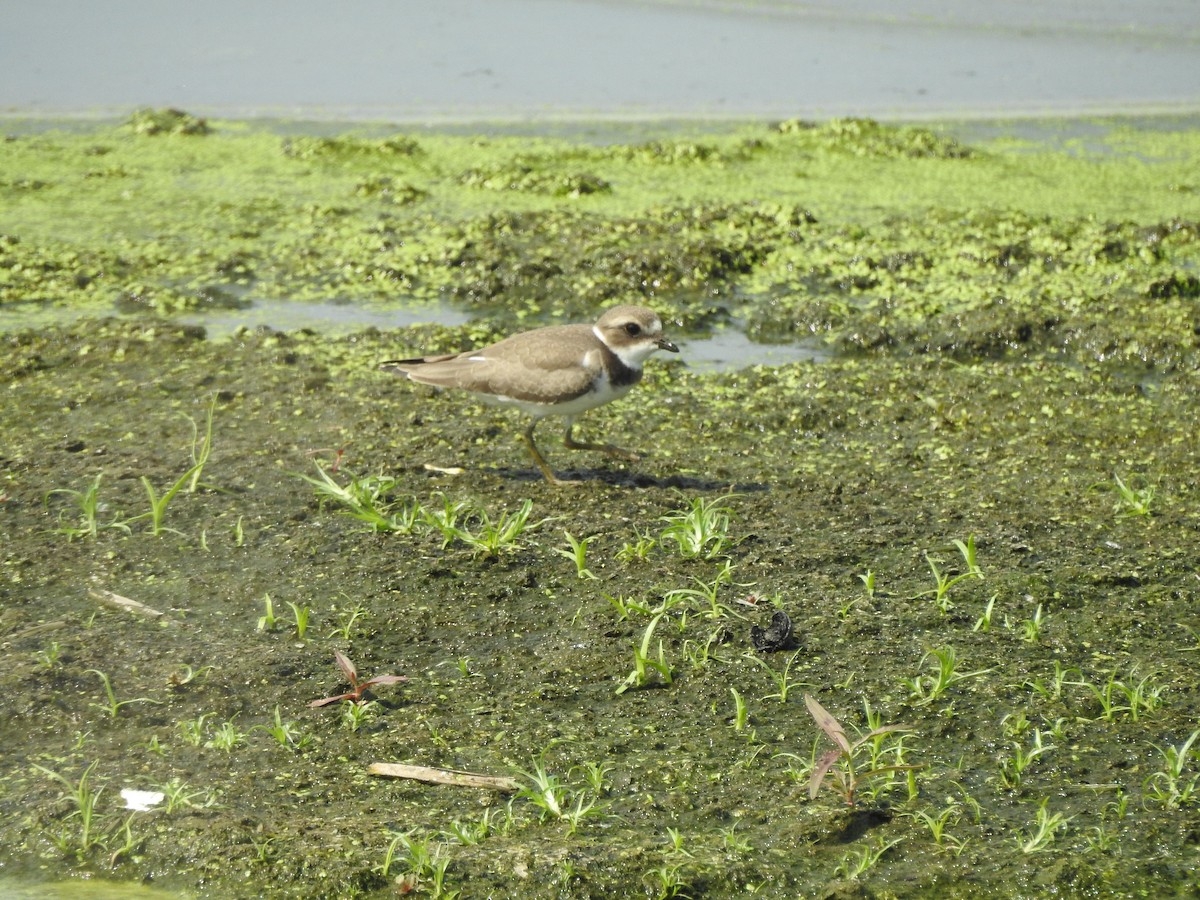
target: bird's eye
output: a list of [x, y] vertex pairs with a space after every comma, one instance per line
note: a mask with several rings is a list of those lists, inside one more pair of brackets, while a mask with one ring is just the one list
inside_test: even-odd
[[641, 327], [636, 323], [632, 322], [625, 324], [624, 329], [629, 336], [636, 336], [641, 333]]

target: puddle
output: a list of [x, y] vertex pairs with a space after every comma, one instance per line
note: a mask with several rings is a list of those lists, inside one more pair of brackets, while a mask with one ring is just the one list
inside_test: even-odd
[[[423, 304], [407, 307], [377, 308], [344, 302], [295, 302], [283, 300], [256, 300], [247, 308], [180, 315], [170, 321], [204, 327], [210, 340], [226, 340], [239, 329], [265, 327], [280, 331], [308, 329], [327, 336], [343, 336], [372, 327], [385, 331], [422, 323], [456, 326], [468, 323], [472, 319], [468, 314], [444, 304]], [[744, 333], [735, 329], [723, 329], [710, 336], [678, 340], [682, 350], [681, 358], [689, 368], [704, 372], [736, 371], [754, 365], [778, 366], [801, 361], [827, 361], [833, 356], [823, 347], [801, 344], [762, 344], [751, 341]], [[14, 308], [0, 308], [0, 333], [70, 324], [88, 316], [96, 316], [98, 311], [27, 305]], [[135, 318], [114, 310], [110, 314], [120, 318]]]
[[722, 330], [705, 339], [680, 340], [681, 357], [689, 368], [703, 372], [716, 372], [735, 371], [755, 365], [778, 366], [804, 361], [827, 362], [834, 357], [826, 348], [801, 344], [772, 345], [753, 342], [742, 332], [734, 330]]

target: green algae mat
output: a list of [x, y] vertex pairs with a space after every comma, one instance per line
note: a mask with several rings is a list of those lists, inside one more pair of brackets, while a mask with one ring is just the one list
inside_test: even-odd
[[[1192, 897], [1200, 890], [1200, 568], [1200, 242], [1200, 134], [1186, 123], [1095, 122], [1060, 140], [955, 140], [948, 130], [796, 121], [604, 143], [494, 135], [285, 133], [158, 110], [109, 126], [12, 134], [0, 147], [0, 316], [13, 325], [0, 342], [0, 874], [21, 879], [136, 882], [192, 897]], [[559, 489], [544, 483], [518, 441], [519, 420], [378, 372], [378, 361], [421, 351], [458, 350], [535, 323], [593, 319], [600, 308], [625, 301], [654, 306], [677, 338], [732, 324], [762, 341], [804, 341], [831, 360], [706, 374], [657, 356], [630, 397], [585, 416], [579, 431], [643, 451], [638, 464], [565, 451], [541, 431], [551, 466], [585, 484]], [[435, 301], [476, 313], [478, 325], [359, 331], [347, 337], [256, 329], [217, 342], [179, 319], [268, 300], [337, 301], [379, 310]]]

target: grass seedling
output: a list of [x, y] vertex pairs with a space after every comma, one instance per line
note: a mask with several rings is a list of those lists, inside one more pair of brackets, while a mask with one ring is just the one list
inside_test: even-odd
[[652, 896], [657, 900], [669, 900], [673, 898], [687, 896], [688, 883], [683, 873], [683, 868], [681, 864], [663, 865], [648, 872], [643, 876], [643, 880], [649, 892], [648, 896]]
[[1152, 683], [1152, 676], [1145, 676], [1134, 685], [1133, 680], [1136, 676], [1136, 666], [1130, 671], [1129, 683], [1119, 680], [1115, 670], [1109, 674], [1107, 681], [1100, 686], [1086, 681], [1072, 682], [1089, 691], [1100, 706], [1101, 711], [1100, 720], [1114, 721], [1120, 713], [1127, 713], [1132, 721], [1136, 722], [1143, 713], [1152, 712], [1162, 704], [1161, 695], [1166, 689], [1165, 685], [1156, 685]]
[[1039, 602], [1033, 617], [1022, 622], [1021, 627], [1024, 640], [1029, 643], [1039, 643], [1041, 636], [1041, 628], [1043, 621], [1043, 606]]
[[[852, 743], [841, 724], [811, 695], [805, 694], [804, 699], [809, 712], [818, 726], [836, 746], [823, 754], [815, 761], [809, 783], [809, 797], [814, 800], [823, 786], [827, 785], [851, 807], [855, 805], [858, 792], [870, 779], [882, 774], [919, 768], [911, 765], [890, 765], [868, 768], [864, 771], [857, 757], [864, 746], [887, 734], [912, 730], [905, 725], [880, 726], [872, 729]], [[874, 752], [878, 755], [878, 743]]]
[[190, 785], [175, 776], [166, 783], [159, 786], [158, 790], [162, 792], [166, 801], [165, 811], [169, 813], [184, 808], [208, 808], [214, 806], [216, 802], [211, 790], [191, 790]]
[[487, 838], [493, 831], [492, 816], [492, 810], [485, 810], [481, 819], [476, 822], [465, 822], [458, 820], [453, 821], [448, 830], [441, 832], [446, 837], [468, 846], [477, 845]]
[[735, 715], [733, 721], [733, 725], [736, 732], [740, 734], [746, 732], [748, 725], [748, 709], [744, 700], [738, 691], [734, 688], [730, 686], [730, 692], [733, 697], [735, 706]]
[[516, 512], [505, 511], [494, 523], [487, 511], [480, 509], [477, 513], [479, 524], [478, 530], [472, 531], [460, 527], [454, 529], [454, 535], [469, 547], [478, 555], [488, 558], [497, 558], [502, 551], [517, 549], [520, 545], [518, 539], [524, 532], [536, 528], [550, 519], [544, 519], [531, 525], [528, 520], [533, 507], [532, 501], [526, 498]]
[[627, 620], [632, 612], [642, 615], [652, 615], [654, 611], [649, 607], [643, 604], [625, 598], [621, 596], [614, 597], [606, 593], [603, 596], [617, 612], [619, 620]]
[[980, 618], [976, 621], [972, 627], [972, 631], [977, 632], [989, 632], [991, 628], [995, 602], [998, 595], [993, 595], [988, 601]]
[[953, 543], [958, 549], [966, 565], [966, 570], [954, 576], [944, 574], [935, 560], [926, 551], [924, 555], [934, 577], [936, 585], [933, 589], [919, 593], [915, 597], [933, 596], [935, 604], [943, 613], [947, 613], [953, 606], [949, 599], [949, 592], [955, 585], [968, 578], [983, 579], [984, 575], [976, 562], [974, 535], [969, 535], [966, 542], [955, 539]]
[[932, 675], [919, 675], [913, 679], [902, 679], [902, 684], [910, 689], [910, 699], [914, 700], [916, 705], [926, 705], [941, 697], [950, 686], [967, 679], [984, 675], [994, 670], [990, 668], [966, 673], [956, 671], [957, 660], [955, 651], [951, 648], [930, 650], [922, 657], [921, 666], [932, 657], [937, 663], [936, 673]]
[[142, 697], [119, 701], [116, 698], [108, 676], [104, 673], [95, 669], [88, 669], [86, 673], [95, 674], [101, 679], [104, 688], [107, 702], [103, 704], [94, 703], [90, 705], [107, 712], [112, 719], [117, 718], [123, 706], [135, 703], [160, 703], [150, 698]]
[[[386, 878], [397, 861], [402, 862], [404, 870], [402, 876], [396, 880], [397, 890], [402, 895], [420, 890], [436, 900], [453, 900], [461, 892], [446, 890], [445, 877], [451, 860], [444, 852], [444, 846], [436, 846], [431, 849], [428, 838], [420, 839], [414, 837], [412, 832], [394, 832], [383, 862], [376, 870]], [[397, 849], [402, 846], [406, 852], [403, 859], [397, 859]]]
[[308, 606], [299, 606], [287, 600], [287, 605], [291, 608], [294, 619], [295, 633], [297, 638], [302, 641], [304, 640], [311, 611]]
[[130, 814], [116, 829], [109, 837], [116, 837], [118, 842], [112, 843], [105, 841], [105, 849], [109, 851], [108, 866], [115, 869], [116, 864], [121, 857], [131, 855], [136, 848], [139, 842], [134, 836], [132, 830], [132, 824], [135, 814]]
[[1156, 488], [1152, 485], [1137, 490], [1130, 487], [1114, 472], [1113, 477], [1113, 487], [1117, 498], [1114, 504], [1113, 509], [1117, 518], [1140, 517], [1150, 517], [1152, 513], [1151, 507], [1156, 494]]
[[66, 828], [52, 839], [62, 852], [72, 852], [81, 861], [93, 847], [102, 846], [103, 841], [99, 826], [100, 818], [96, 811], [96, 804], [105, 787], [92, 788], [91, 780], [99, 760], [92, 762], [83, 772], [78, 782], [72, 783], [60, 774], [38, 765], [33, 767], [65, 787], [65, 797], [75, 807], [66, 818], [78, 820], [78, 829], [73, 835]]
[[358, 701], [344, 704], [342, 708], [342, 715], [341, 720], [344, 727], [351, 732], [357, 732], [373, 718], [378, 705], [376, 701]]
[[960, 854], [968, 841], [955, 838], [947, 833], [947, 828], [958, 823], [961, 818], [962, 808], [958, 803], [952, 801], [939, 813], [935, 815], [924, 810], [915, 810], [901, 814], [919, 821], [925, 825], [938, 848], [951, 851], [956, 856]]
[[196, 493], [201, 475], [211, 453], [213, 425], [217, 397], [215, 393], [211, 398], [206, 417], [204, 435], [200, 434], [196, 421], [189, 416], [187, 417], [192, 426], [192, 433], [191, 456], [193, 464], [189, 471], [190, 479], [188, 486], [188, 493]]
[[530, 782], [518, 791], [514, 798], [528, 800], [539, 809], [539, 822], [552, 817], [568, 824], [568, 835], [574, 835], [584, 819], [601, 813], [602, 807], [598, 792], [587, 790], [575, 790], [568, 787], [555, 775], [548, 772], [542, 759], [538, 757], [534, 761], [532, 770], [520, 772]]
[[693, 669], [703, 669], [712, 661], [720, 661], [713, 648], [729, 641], [729, 631], [722, 626], [717, 626], [711, 630], [706, 640], [702, 643], [696, 640], [684, 640], [683, 651]]
[[749, 841], [736, 833], [736, 823], [726, 828], [722, 829], [718, 832], [722, 838], [723, 845], [727, 853], [735, 857], [745, 855], [753, 852], [753, 848]]
[[1195, 730], [1185, 741], [1178, 745], [1169, 745], [1164, 748], [1153, 744], [1162, 757], [1164, 764], [1163, 769], [1152, 774], [1146, 781], [1144, 787], [1147, 797], [1161, 804], [1167, 809], [1177, 809], [1193, 800], [1200, 785], [1200, 773], [1189, 778], [1185, 774], [1195, 743], [1200, 736], [1200, 730]]
[[277, 627], [278, 621], [273, 608], [273, 601], [268, 593], [264, 597], [265, 614], [258, 619], [257, 628], [258, 631], [274, 631]]
[[52, 670], [57, 664], [60, 658], [61, 650], [59, 643], [56, 641], [52, 641], [47, 646], [38, 651], [34, 656], [35, 661], [43, 670], [48, 671]]
[[194, 463], [183, 475], [160, 495], [147, 476], [142, 476], [140, 480], [146, 492], [150, 506], [149, 511], [127, 520], [131, 522], [149, 518], [148, 532], [157, 537], [164, 531], [180, 534], [176, 529], [167, 528], [163, 523], [168, 506], [178, 493], [190, 484], [194, 485], [202, 470], [207, 459], [206, 452], [202, 461]]
[[357, 477], [347, 473], [348, 481], [345, 486], [340, 485], [318, 461], [314, 461], [319, 475], [315, 478], [296, 472], [298, 477], [312, 485], [320, 501], [331, 501], [340, 506], [343, 513], [368, 525], [375, 532], [413, 533], [424, 516], [424, 511], [415, 500], [404, 505], [387, 499], [396, 486], [396, 479], [388, 476], [369, 476]]
[[564, 530], [564, 534], [567, 540], [570, 549], [555, 548], [555, 553], [573, 562], [576, 567], [577, 578], [581, 580], [595, 580], [596, 576], [587, 567], [587, 549], [590, 538], [577, 539], [569, 532]]
[[721, 569], [712, 581], [708, 582], [693, 576], [692, 580], [698, 586], [694, 588], [681, 588], [668, 591], [664, 597], [664, 604], [669, 607], [690, 598], [696, 599], [707, 605], [707, 610], [703, 610], [703, 615], [710, 619], [719, 619], [729, 616], [729, 611], [719, 603], [718, 597], [721, 586], [732, 583], [733, 564], [726, 558]]
[[655, 630], [666, 611], [661, 611], [651, 619], [644, 631], [640, 646], [634, 646], [635, 667], [616, 690], [617, 695], [622, 694], [631, 687], [640, 688], [650, 683], [650, 670], [657, 672], [663, 684], [671, 684], [673, 679], [671, 667], [666, 660], [661, 639], [658, 646], [658, 660], [650, 659], [650, 644]]
[[247, 733], [238, 728], [233, 719], [229, 719], [213, 730], [208, 740], [204, 741], [204, 747], [229, 752], [245, 742]]
[[290, 749], [301, 750], [311, 742], [311, 738], [302, 734], [298, 729], [295, 722], [283, 722], [280, 709], [277, 704], [274, 709], [274, 720], [272, 725], [267, 726], [263, 725], [255, 726], [253, 730], [262, 730], [271, 736], [279, 746]]
[[1019, 742], [1014, 742], [1012, 755], [1003, 757], [999, 761], [1001, 785], [1009, 789], [1015, 790], [1020, 788], [1024, 772], [1036, 758], [1049, 751], [1055, 749], [1055, 745], [1044, 743], [1042, 730], [1034, 728], [1033, 745], [1027, 752]]
[[661, 518], [667, 524], [660, 534], [659, 544], [673, 543], [679, 555], [684, 558], [702, 557], [706, 559], [712, 559], [719, 555], [731, 541], [729, 534], [731, 509], [721, 503], [735, 495], [729, 494], [710, 500], [700, 497], [693, 500], [689, 508]]
[[55, 534], [62, 534], [73, 540], [78, 537], [88, 537], [95, 538], [101, 530], [114, 528], [130, 534], [130, 530], [125, 521], [116, 518], [106, 523], [100, 522], [100, 515], [105, 509], [99, 498], [99, 489], [104, 473], [98, 473], [89, 486], [82, 491], [70, 489], [55, 489], [48, 492], [43, 499], [44, 506], [49, 509], [51, 497], [61, 494], [73, 498], [78, 512], [78, 518], [75, 524], [64, 523], [64, 513], [59, 513], [56, 528], [49, 530]]
[[865, 846], [858, 849], [849, 851], [844, 855], [835, 872], [838, 876], [851, 880], [855, 880], [873, 868], [876, 864], [889, 849], [903, 840], [897, 839], [889, 842], [881, 842], [874, 847]]
[[329, 637], [339, 636], [344, 640], [349, 641], [351, 638], [351, 630], [358, 619], [365, 617], [366, 612], [364, 608], [360, 606], [356, 606], [352, 609], [343, 611], [341, 618], [341, 624], [330, 633]]
[[212, 713], [206, 713], [193, 720], [183, 720], [178, 723], [178, 727], [185, 742], [192, 746], [199, 747], [204, 741], [206, 719], [211, 717]]
[[624, 543], [616, 555], [620, 562], [646, 561], [658, 542], [654, 538], [644, 535], [635, 527], [636, 541]]
[[771, 677], [778, 689], [775, 693], [769, 694], [762, 698], [763, 700], [778, 699], [780, 703], [787, 703], [789, 694], [792, 689], [808, 686], [805, 682], [790, 681], [790, 671], [802, 651], [797, 651], [790, 655], [782, 670], [778, 672], [763, 660], [752, 654], [744, 654], [745, 658], [762, 667]]
[[354, 704], [363, 704], [363, 695], [367, 689], [378, 685], [400, 683], [408, 680], [406, 676], [396, 675], [379, 675], [363, 680], [359, 680], [356, 667], [346, 656], [335, 649], [334, 654], [336, 663], [343, 673], [350, 684], [351, 690], [345, 693], [316, 700], [310, 702], [309, 706], [315, 708], [341, 701], [349, 701]]
[[1078, 685], [1082, 682], [1073, 679], [1083, 678], [1080, 670], [1064, 666], [1060, 661], [1054, 660], [1054, 666], [1055, 671], [1053, 678], [1048, 684], [1040, 678], [1025, 681], [1021, 684], [1045, 699], [1055, 701], [1061, 699], [1066, 685]]
[[875, 596], [875, 573], [869, 569], [864, 573], [859, 574], [858, 578], [862, 581], [868, 600], [873, 600]]
[[1045, 798], [1041, 803], [1038, 809], [1033, 828], [1022, 833], [1017, 839], [1018, 846], [1026, 854], [1041, 852], [1049, 848], [1056, 838], [1059, 832], [1065, 829], [1072, 817], [1066, 817], [1059, 813], [1050, 813], [1047, 809], [1049, 798]]
[[442, 549], [446, 548], [456, 539], [460, 537], [461, 529], [458, 523], [460, 518], [472, 511], [472, 505], [465, 501], [458, 501], [452, 502], [443, 494], [438, 494], [442, 501], [442, 509], [427, 507], [422, 509], [422, 518], [427, 525], [441, 534], [443, 538]]

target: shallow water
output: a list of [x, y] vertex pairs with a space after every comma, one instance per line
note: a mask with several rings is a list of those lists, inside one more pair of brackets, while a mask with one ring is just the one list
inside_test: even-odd
[[1196, 110], [1200, 104], [1199, 30], [1193, 4], [1176, 0], [1145, 2], [907, 2], [900, 5], [872, 0], [847, 4], [792, 2], [595, 2], [591, 0], [445, 0], [435, 5], [374, 0], [332, 8], [317, 0], [250, 4], [221, 0], [197, 9], [145, 0], [112, 3], [13, 4], [0, 39], [0, 111], [21, 115], [126, 113], [133, 106], [175, 105], [206, 115], [405, 121], [737, 117], [868, 115], [879, 117], [977, 117], [1141, 110]]

